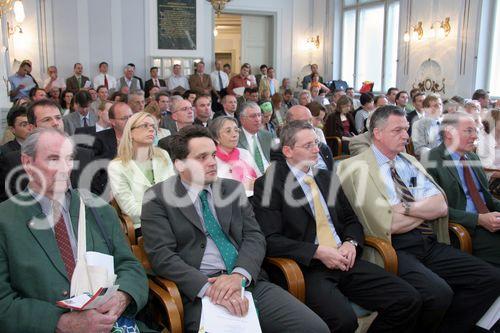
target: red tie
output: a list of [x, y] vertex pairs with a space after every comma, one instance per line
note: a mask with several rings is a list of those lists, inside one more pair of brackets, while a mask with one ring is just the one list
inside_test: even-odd
[[107, 89], [108, 87], [108, 82], [107, 77], [108, 76], [104, 75], [104, 84], [106, 87]]
[[473, 180], [470, 168], [463, 155], [460, 159], [461, 163], [462, 163], [465, 182], [472, 200], [479, 214], [485, 214], [490, 212], [480, 194]]
[[73, 272], [75, 268], [75, 261], [67, 229], [64, 220], [63, 216], [58, 208], [59, 204], [54, 204], [54, 220], [56, 220], [56, 216], [60, 216], [58, 217], [57, 222], [54, 226], [55, 238], [68, 275], [68, 279], [71, 280]]
[[155, 86], [160, 87], [158, 79], [155, 79]]

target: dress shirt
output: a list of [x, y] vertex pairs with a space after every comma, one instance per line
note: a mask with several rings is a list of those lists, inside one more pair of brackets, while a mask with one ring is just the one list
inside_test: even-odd
[[[93, 86], [96, 90], [99, 86], [104, 85], [104, 74], [101, 73], [94, 77], [93, 82]], [[108, 74], [106, 74], [106, 76], [108, 83], [108, 90], [115, 90], [117, 87], [117, 83], [116, 78]]]
[[[416, 201], [418, 201], [432, 196], [441, 193], [435, 185], [410, 162], [401, 155], [397, 155], [395, 159], [395, 168], [398, 174], [412, 194]], [[382, 179], [386, 186], [388, 198], [391, 205], [399, 204], [401, 201], [397, 195], [390, 169], [390, 164], [391, 160], [382, 153], [376, 146], [372, 144], [371, 147], [377, 161]]]
[[[71, 221], [69, 210], [70, 196], [69, 190], [65, 195], [64, 199], [60, 201], [58, 199], [61, 209], [61, 213], [63, 217], [65, 223], [73, 253], [74, 258], [77, 258], [77, 242]], [[47, 197], [37, 193], [35, 191], [28, 187], [28, 190], [32, 197], [40, 204], [42, 211], [47, 218], [47, 219], [54, 233], [54, 227], [57, 222], [58, 221], [54, 221], [53, 210], [53, 200]]]
[[[472, 213], [478, 213], [476, 207], [471, 198], [464, 176], [464, 172], [462, 164], [460, 160], [461, 155], [455, 152], [448, 150], [448, 154], [449, 153], [454, 163], [458, 173], [460, 179], [461, 185], [466, 196], [466, 211]], [[469, 167], [469, 169], [471, 172], [474, 183], [483, 201], [484, 201], [484, 194], [482, 193], [482, 189], [473, 168]]]
[[35, 87], [35, 83], [30, 75], [21, 76], [16, 72], [15, 74], [11, 75], [8, 79], [10, 83], [11, 87], [11, 90], [15, 90], [20, 84], [24, 84], [26, 86], [25, 87], [19, 90], [17, 94], [13, 97], [10, 98], [13, 102], [23, 97], [29, 97], [29, 93], [31, 89]]
[[91, 126], [90, 122], [90, 118], [88, 113], [84, 116], [80, 114], [79, 113], [81, 127], [84, 127], [84, 118], [86, 118], [87, 124], [87, 126]]
[[243, 87], [248, 88], [246, 87], [251, 87], [251, 81], [248, 77], [244, 78], [241, 77], [241, 75], [237, 75], [232, 78], [231, 79], [228, 86], [228, 94], [234, 94], [233, 90], [236, 88]]
[[257, 144], [258, 148], [259, 148], [263, 163], [264, 169], [265, 171], [269, 167], [270, 163], [266, 158], [261, 145], [260, 142], [257, 137], [258, 133], [254, 134], [254, 135], [248, 132], [242, 127], [242, 130], [245, 136], [248, 143], [249, 147], [248, 147], [252, 157], [254, 156], [254, 137], [256, 141], [257, 139]]
[[[314, 215], [316, 215], [313, 202], [313, 197], [311, 187], [305, 183], [304, 178], [306, 176], [311, 176], [314, 180], [314, 176], [311, 168], [309, 168], [309, 172], [305, 173], [301, 170], [291, 165], [287, 160], [287, 164], [294, 175], [306, 196], [310, 208]], [[328, 225], [338, 246], [342, 245], [342, 242], [336, 231], [326, 202], [320, 190], [319, 192], [320, 201], [327, 218]], [[315, 244], [318, 244], [318, 239], [316, 235], [315, 240]]]
[[[62, 90], [62, 91], [66, 90], [66, 84], [64, 79], [60, 77], [57, 77], [52, 83], [51, 88], [58, 88]], [[50, 82], [51, 78], [49, 76], [48, 78], [44, 80], [43, 87], [44, 89]]]
[[173, 75], [168, 78], [167, 83], [167, 87], [169, 91], [173, 90], [180, 86], [181, 87], [186, 90], [189, 90], [190, 88], [188, 80], [185, 76], [180, 75], [178, 76]]
[[[220, 91], [228, 86], [229, 82], [229, 79], [227, 75], [224, 71], [220, 70], [222, 71], [215, 71], [210, 74], [211, 82], [212, 80], [212, 85], [216, 91]], [[219, 72], [222, 80], [222, 87], [220, 87], [219, 80]]]
[[[183, 181], [180, 181], [186, 189], [199, 217], [207, 239], [207, 243], [205, 249], [200, 265], [200, 270], [203, 274], [210, 275], [226, 270], [226, 267], [219, 250], [207, 231], [206, 230], [203, 216], [201, 200], [199, 197], [200, 190], [192, 187]], [[210, 185], [208, 185], [203, 189], [207, 190], [207, 198], [210, 210], [219, 224], [213, 201], [213, 193]], [[248, 271], [240, 267], [235, 267], [231, 273], [238, 273], [244, 276], [247, 280], [247, 284], [250, 284], [252, 278]], [[211, 284], [207, 282], [198, 293], [198, 297], [202, 298], [204, 295], [206, 290]], [[228, 235], [227, 236], [234, 246], [234, 240]]]
[[97, 123], [95, 124], [96, 128], [96, 133], [110, 128], [109, 126], [107, 127], [103, 127], [101, 126]]

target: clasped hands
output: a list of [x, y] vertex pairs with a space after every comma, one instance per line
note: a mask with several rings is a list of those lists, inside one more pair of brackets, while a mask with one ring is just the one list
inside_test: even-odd
[[239, 317], [244, 316], [248, 313], [249, 303], [248, 299], [245, 297], [241, 298], [241, 283], [244, 276], [238, 273], [234, 273], [229, 275], [226, 274], [215, 277], [209, 278], [207, 282], [212, 283], [205, 292], [205, 296], [209, 297], [212, 303], [224, 306], [230, 313]]
[[91, 333], [110, 332], [114, 324], [118, 319], [131, 301], [131, 298], [126, 292], [118, 291], [115, 295], [104, 304], [95, 309], [69, 312], [62, 315], [59, 320], [56, 329], [56, 333], [64, 333], [68, 332], [75, 333]]
[[324, 265], [330, 269], [339, 269], [343, 271], [347, 271], [353, 267], [356, 257], [356, 247], [349, 242], [344, 242], [340, 247], [336, 248], [325, 246], [319, 245], [314, 255], [314, 258], [320, 260]]

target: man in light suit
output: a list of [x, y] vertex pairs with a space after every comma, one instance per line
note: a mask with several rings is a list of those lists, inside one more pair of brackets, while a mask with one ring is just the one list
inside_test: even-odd
[[428, 157], [424, 163], [429, 173], [443, 189], [448, 197], [450, 219], [462, 225], [467, 228], [472, 238], [472, 244], [473, 254], [495, 266], [500, 268], [500, 202], [490, 192], [488, 188], [488, 180], [479, 158], [474, 152], [475, 147], [474, 143], [478, 138], [476, 123], [471, 115], [464, 113], [447, 114], [443, 119], [441, 129], [443, 143], [430, 151]]
[[92, 101], [91, 95], [85, 90], [81, 90], [76, 93], [74, 98], [75, 100], [74, 107], [75, 105], [75, 111], [67, 115], [63, 118], [65, 132], [72, 136], [75, 132], [76, 128], [93, 126], [96, 124], [97, 118], [95, 113], [91, 111], [90, 105]]
[[189, 85], [191, 90], [198, 94], [207, 94], [211, 96], [212, 92], [216, 93], [214, 88], [213, 88], [211, 79], [209, 75], [204, 73], [205, 69], [205, 64], [201, 61], [196, 64], [196, 73], [189, 76]]
[[248, 299], [240, 296], [242, 283], [251, 291], [257, 307], [260, 324], [264, 332], [329, 332], [326, 324], [313, 312], [284, 290], [264, 280], [261, 273], [261, 264], [265, 254], [265, 239], [254, 217], [252, 209], [246, 198], [243, 185], [233, 180], [217, 178], [217, 164], [215, 158], [216, 146], [207, 129], [199, 126], [189, 126], [172, 135], [172, 143], [169, 152], [179, 175], [153, 186], [145, 193], [141, 218], [145, 249], [156, 274], [174, 281], [180, 289], [184, 306], [184, 326], [187, 332], [198, 332], [201, 312], [201, 298], [208, 296], [211, 301], [224, 307], [233, 315], [242, 316], [248, 312]]
[[73, 94], [76, 94], [80, 89], [85, 88], [89, 88], [91, 83], [89, 78], [83, 75], [83, 67], [81, 63], [75, 63], [74, 66], [74, 75], [66, 79], [66, 90], [69, 91], [73, 92]]
[[[141, 88], [139, 80], [135, 77], [134, 76], [134, 67], [127, 65], [124, 69], [124, 76], [123, 76], [119, 79], [118, 86], [118, 90], [124, 92], [128, 93], [134, 91], [141, 90]], [[124, 89], [124, 91], [121, 90]]]
[[[31, 179], [27, 189], [0, 205], [0, 242], [2, 249], [0, 253], [0, 326], [3, 333], [28, 332], [109, 332], [120, 315], [132, 317], [146, 304], [148, 297], [147, 278], [141, 265], [134, 256], [124, 238], [117, 215], [113, 208], [97, 197], [68, 189], [70, 175], [73, 165], [74, 144], [67, 135], [55, 128], [40, 128], [33, 132], [22, 147], [22, 165]], [[70, 297], [70, 283], [75, 267], [78, 242], [77, 231], [79, 220], [80, 198], [84, 200], [85, 208], [87, 250], [112, 255], [119, 291], [109, 300], [94, 310], [72, 311], [57, 306], [56, 302]]]
[[262, 117], [262, 113], [259, 106], [253, 102], [247, 102], [242, 105], [242, 109], [239, 116], [242, 132], [239, 137], [238, 147], [243, 148], [249, 151], [254, 159], [255, 163], [261, 172], [263, 174], [269, 165], [272, 140], [272, 135], [267, 131], [261, 129]]
[[441, 138], [439, 134], [441, 118], [443, 110], [442, 100], [436, 95], [430, 94], [423, 100], [424, 113], [424, 117], [416, 121], [412, 126], [411, 136], [414, 148], [415, 154], [421, 158], [428, 153], [430, 149], [437, 147], [441, 144]]
[[355, 136], [350, 139], [348, 144], [349, 148], [349, 152], [351, 156], [354, 156], [358, 155], [363, 152], [369, 148], [372, 142], [371, 139], [371, 135], [368, 131], [361, 134]]
[[382, 238], [391, 242], [398, 256], [398, 275], [418, 290], [423, 302], [422, 308], [416, 332], [470, 332], [484, 313], [500, 294], [500, 271], [478, 259], [448, 245], [447, 216], [448, 209], [443, 191], [415, 158], [403, 152], [408, 139], [408, 124], [404, 111], [395, 106], [388, 105], [378, 109], [372, 114], [369, 131], [373, 142], [369, 149], [354, 157], [341, 162], [337, 172], [346, 195], [356, 214], [360, 218], [366, 234]]

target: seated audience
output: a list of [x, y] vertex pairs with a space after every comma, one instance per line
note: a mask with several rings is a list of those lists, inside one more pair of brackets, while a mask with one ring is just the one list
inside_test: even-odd
[[271, 120], [273, 117], [273, 111], [272, 104], [269, 102], [265, 102], [259, 105], [262, 112], [262, 128], [271, 134], [273, 138], [277, 138], [277, 132], [274, 124]]
[[209, 95], [199, 95], [194, 101], [194, 110], [195, 116], [193, 124], [200, 125], [204, 127], [210, 126], [212, 119], [213, 114], [211, 106], [211, 99]]
[[72, 136], [75, 132], [76, 128], [93, 126], [96, 124], [97, 118], [94, 112], [91, 112], [90, 104], [92, 100], [90, 94], [84, 90], [80, 90], [75, 94], [74, 99], [74, 104], [75, 112], [71, 113], [67, 115], [63, 118], [65, 132]]
[[[166, 129], [169, 130], [170, 134], [174, 134], [175, 133], [182, 128], [193, 124], [194, 120], [194, 112], [193, 108], [191, 104], [187, 99], [181, 99], [173, 104], [171, 110], [171, 119], [166, 121], [165, 126]], [[159, 147], [164, 148], [161, 144], [163, 138], [159, 143]]]
[[489, 91], [487, 91], [483, 89], [478, 89], [473, 93], [472, 100], [479, 102], [480, 108], [481, 109], [489, 109], [490, 107], [490, 98]]
[[495, 266], [500, 268], [500, 202], [490, 192], [488, 188], [488, 180], [478, 156], [474, 152], [478, 131], [473, 118], [469, 114], [459, 112], [445, 116], [441, 124], [442, 144], [431, 150], [428, 156], [427, 169], [446, 194], [448, 201], [448, 210], [450, 220], [463, 225], [468, 229], [472, 239], [472, 246], [473, 254]]
[[283, 94], [283, 102], [284, 106], [288, 109], [295, 105], [299, 105], [299, 101], [294, 97], [293, 96], [293, 91], [290, 89], [286, 89]]
[[188, 332], [197, 332], [200, 326], [201, 298], [207, 296], [211, 302], [224, 306], [232, 315], [245, 316], [248, 310], [248, 299], [241, 297], [242, 285], [250, 289], [256, 304], [259, 322], [263, 332], [328, 332], [328, 328], [321, 319], [303, 304], [284, 290], [266, 281], [261, 273], [261, 264], [265, 255], [266, 241], [254, 217], [252, 209], [245, 196], [244, 187], [237, 181], [217, 177], [216, 146], [207, 129], [199, 126], [188, 126], [173, 135], [170, 151], [178, 175], [154, 186], [146, 192], [141, 217], [144, 246], [156, 275], [172, 280], [178, 287], [182, 297], [184, 313], [184, 329]]
[[[484, 168], [495, 169], [500, 169], [500, 109], [491, 109], [487, 118], [484, 122], [484, 128], [486, 135], [482, 140], [478, 139], [476, 153], [479, 157]], [[500, 173], [494, 172], [492, 176], [495, 178], [500, 178]]]
[[118, 204], [123, 213], [130, 216], [134, 223], [136, 229], [142, 225], [140, 219], [144, 192], [153, 185], [163, 181], [174, 174], [172, 163], [168, 154], [165, 150], [154, 147], [154, 140], [157, 127], [157, 123], [153, 116], [145, 112], [140, 112], [133, 115], [126, 123], [120, 143], [118, 147], [118, 152], [116, 158], [109, 163], [108, 172], [112, 195]]
[[[2, 246], [0, 253], [0, 269], [2, 276], [0, 286], [0, 326], [3, 332], [107, 332], [125, 329], [122, 323], [129, 322], [135, 326], [133, 317], [148, 301], [148, 286], [146, 274], [127, 244], [114, 209], [98, 197], [70, 188], [68, 180], [74, 166], [72, 158], [75, 146], [67, 135], [56, 128], [38, 128], [27, 138], [21, 152], [22, 166], [30, 179], [27, 189], [0, 205], [0, 242]], [[79, 268], [81, 263], [77, 257], [79, 242], [86, 240], [86, 251], [93, 251], [112, 256], [116, 277], [112, 283], [119, 286], [118, 291], [108, 300], [95, 309], [73, 311], [57, 306], [55, 302], [73, 297], [78, 290], [94, 293], [82, 281], [101, 281], [94, 270], [89, 270], [89, 276], [83, 277]], [[85, 222], [86, 236], [77, 235], [77, 226]], [[85, 208], [85, 214], [78, 220], [80, 208]], [[59, 110], [54, 105], [54, 112], [60, 116]], [[146, 332], [146, 328], [140, 327], [140, 332]]]
[[128, 100], [127, 102], [132, 110], [133, 113], [143, 112], [145, 107], [145, 101], [144, 92], [140, 90], [134, 90], [128, 94]]
[[251, 154], [258, 169], [261, 174], [266, 170], [270, 162], [270, 153], [272, 141], [273, 139], [271, 134], [261, 128], [262, 118], [262, 114], [258, 105], [253, 102], [248, 102], [242, 105], [242, 110], [240, 114], [240, 120], [242, 131], [239, 137], [238, 147], [248, 150]]
[[74, 96], [73, 92], [69, 91], [64, 91], [61, 95], [61, 99], [60, 103], [62, 115], [65, 116], [69, 114], [70, 113], [74, 112]]
[[354, 88], [350, 87], [348, 87], [345, 92], [348, 97], [350, 97], [353, 103], [353, 107], [356, 111], [361, 105], [360, 100], [357, 98], [356, 97]]
[[0, 147], [0, 155], [6, 154], [13, 151], [17, 151], [21, 150], [21, 146], [25, 140], [32, 130], [32, 125], [29, 124], [27, 117], [27, 110], [25, 106], [13, 106], [9, 111], [7, 115], [7, 124], [8, 128], [14, 136], [14, 139], [6, 143]]
[[375, 109], [374, 99], [372, 93], [362, 93], [359, 100], [361, 105], [359, 110], [355, 112], [355, 127], [358, 134], [363, 133], [367, 131], [367, 120], [369, 116]]
[[249, 89], [248, 87], [244, 89], [244, 93], [243, 96], [238, 97], [237, 100], [237, 105], [238, 105], [236, 113], [238, 116], [241, 111], [242, 106], [247, 102], [253, 102], [258, 103], [259, 100], [258, 89], [254, 87], [250, 87]]
[[306, 108], [308, 108], [310, 112], [312, 117], [310, 121], [314, 129], [319, 141], [326, 144], [326, 139], [323, 130], [324, 126], [324, 122], [326, 114], [326, 110], [324, 106], [317, 102], [312, 102], [308, 104], [307, 103]]
[[109, 118], [109, 110], [114, 103], [103, 101], [105, 102], [101, 102], [97, 109], [97, 121], [95, 125], [91, 126], [76, 128], [74, 134], [85, 134], [95, 136], [96, 133], [109, 129], [111, 126]]
[[60, 88], [54, 87], [55, 88], [51, 88], [51, 89], [48, 93], [48, 98], [52, 99], [55, 102], [59, 104], [60, 102], [61, 95], [61, 91]]
[[325, 121], [325, 136], [335, 136], [341, 138], [343, 143], [343, 148], [342, 150], [344, 154], [348, 154], [348, 142], [349, 138], [355, 135], [356, 131], [355, 123], [352, 114], [352, 103], [351, 99], [347, 96], [343, 96], [337, 101], [337, 105], [334, 113], [328, 115]]
[[236, 147], [242, 130], [238, 126], [237, 121], [231, 117], [223, 116], [214, 120], [211, 124], [209, 128], [212, 135], [217, 144], [216, 160], [217, 162], [217, 173], [218, 177], [232, 179], [242, 183], [247, 191], [253, 191], [254, 180], [262, 175], [255, 163], [249, 151], [245, 149]]
[[29, 91], [29, 96], [32, 102], [37, 101], [38, 101], [42, 99], [46, 99], [47, 98], [47, 94], [45, 90], [43, 88], [35, 87]]
[[375, 96], [374, 99], [375, 107], [376, 109], [385, 105], [389, 104], [389, 102], [386, 96], [382, 95], [377, 95], [379, 96]]
[[413, 95], [412, 100], [413, 111], [407, 113], [407, 120], [409, 124], [409, 134], [411, 137], [411, 132], [413, 124], [424, 117], [424, 111], [423, 102], [425, 98], [425, 94], [419, 91]]
[[385, 97], [386, 97], [389, 105], [396, 105], [396, 97], [399, 92], [399, 89], [394, 87], [390, 87], [392, 88], [389, 88]]
[[238, 120], [238, 124], [239, 123], [238, 114], [236, 113], [238, 105], [236, 97], [233, 95], [226, 95], [222, 98], [221, 102], [223, 109], [224, 110], [215, 113], [213, 117], [213, 119], [214, 119], [221, 116], [227, 116], [232, 117]]
[[284, 95], [285, 91], [291, 89], [290, 82], [290, 78], [285, 77], [285, 78], [282, 79], [281, 87], [280, 85], [278, 92], [280, 95]]
[[189, 101], [192, 105], [193, 104], [195, 99], [196, 99], [197, 95], [198, 94], [191, 90], [187, 90], [182, 94], [182, 98]]
[[500, 294], [500, 271], [479, 259], [459, 250], [449, 246], [448, 221], [448, 209], [444, 192], [416, 159], [410, 155], [404, 153], [408, 138], [408, 124], [405, 113], [398, 107], [386, 106], [376, 110], [372, 116], [369, 131], [373, 142], [369, 149], [358, 155], [340, 162], [337, 172], [346, 196], [354, 211], [359, 218], [367, 235], [381, 238], [391, 243], [398, 257], [398, 276], [413, 286], [419, 292], [422, 305], [415, 332], [470, 332], [476, 323]]
[[312, 102], [312, 96], [310, 91], [308, 90], [304, 90], [299, 93], [298, 105], [306, 106], [308, 104]]
[[400, 107], [404, 112], [408, 114], [409, 113], [406, 108], [408, 103], [409, 97], [408, 93], [406, 91], [402, 90], [398, 92], [396, 96], [396, 106]]
[[[371, 332], [411, 331], [416, 322], [421, 302], [414, 288], [404, 281], [373, 264], [360, 259], [364, 240], [363, 229], [344, 194], [337, 178], [325, 170], [315, 169], [319, 152], [319, 142], [311, 123], [300, 121], [294, 121], [286, 124], [281, 133], [281, 147], [285, 160], [277, 163], [272, 172], [268, 172], [256, 181], [254, 195], [252, 201], [257, 219], [266, 237], [267, 243], [267, 255], [274, 257], [284, 257], [293, 259], [301, 266], [306, 286], [306, 304], [328, 324], [331, 332], [354, 332], [358, 325], [356, 315], [349, 300], [367, 309], [379, 311], [377, 317], [370, 327]], [[335, 202], [327, 201], [334, 197]]]
[[123, 93], [119, 91], [116, 92], [111, 95], [111, 96], [110, 100], [113, 102], [120, 102], [127, 103], [128, 101], [128, 95], [127, 93]]
[[423, 105], [425, 114], [424, 117], [418, 120], [413, 124], [412, 131], [412, 136], [411, 136], [416, 156], [421, 158], [431, 149], [440, 145], [442, 141], [439, 133], [442, 114], [442, 104], [441, 99], [436, 95], [430, 94], [423, 100]]
[[288, 109], [284, 102], [282, 95], [276, 93], [271, 97], [271, 101], [273, 112], [273, 117], [271, 121], [272, 121], [277, 129], [278, 129], [284, 125], [286, 113], [287, 109]]

